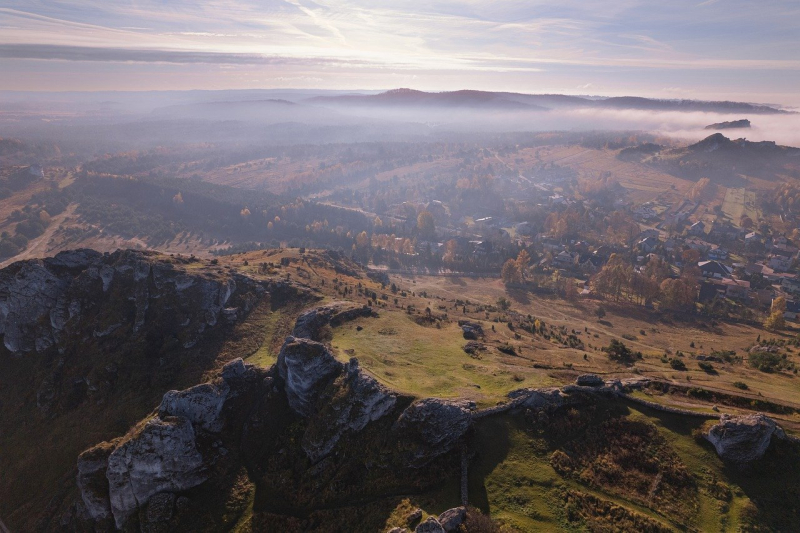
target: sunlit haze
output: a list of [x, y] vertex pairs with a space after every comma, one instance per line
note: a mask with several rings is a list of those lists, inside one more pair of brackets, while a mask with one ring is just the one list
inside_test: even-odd
[[106, 90], [292, 88], [383, 89], [406, 86], [426, 90], [482, 89], [542, 93], [637, 95], [671, 98], [735, 99], [764, 103], [797, 104], [795, 88], [800, 84], [800, 38], [797, 31], [800, 3], [787, 0], [679, 0], [670, 2], [579, 0], [549, 1], [385, 1], [223, 0], [212, 2], [142, 0], [136, 2], [5, 0], [0, 3], [0, 90]]

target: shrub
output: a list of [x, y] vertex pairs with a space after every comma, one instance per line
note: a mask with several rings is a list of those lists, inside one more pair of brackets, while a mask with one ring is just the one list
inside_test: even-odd
[[685, 364], [682, 360], [675, 358], [674, 358], [670, 360], [670, 367], [675, 370], [681, 371], [685, 371], [687, 369]]
[[775, 372], [793, 367], [794, 366], [783, 357], [776, 353], [768, 352], [754, 352], [749, 355], [749, 365], [763, 372], [771, 373]]
[[739, 389], [744, 390], [748, 390], [749, 386], [745, 383], [740, 381], [735, 381], [734, 383], [733, 381], [733, 386]]
[[698, 364], [699, 368], [708, 373], [712, 373], [715, 371], [713, 366], [711, 363], [704, 361], [699, 361]]
[[605, 352], [606, 352], [610, 360], [627, 364], [631, 364], [637, 359], [643, 358], [641, 352], [634, 352], [623, 343], [615, 339], [612, 339], [609, 346], [601, 348]]

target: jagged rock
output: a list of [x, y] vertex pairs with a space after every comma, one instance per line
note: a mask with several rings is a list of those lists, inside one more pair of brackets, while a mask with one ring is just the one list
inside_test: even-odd
[[176, 497], [173, 493], [166, 492], [157, 494], [151, 497], [147, 504], [145, 518], [148, 523], [166, 522], [172, 518], [174, 512]]
[[352, 358], [334, 384], [332, 397], [321, 401], [320, 408], [310, 421], [302, 442], [302, 447], [312, 462], [317, 462], [331, 452], [344, 433], [361, 431], [368, 423], [378, 420], [390, 412], [396, 404], [397, 396], [360, 370], [357, 359]]
[[280, 351], [277, 364], [279, 373], [285, 382], [287, 398], [290, 406], [296, 413], [306, 417], [314, 413], [314, 406], [325, 383], [342, 371], [343, 364], [337, 361], [325, 346], [320, 343], [304, 338], [297, 338], [289, 336], [286, 340]]
[[227, 382], [233, 381], [244, 376], [252, 365], [246, 365], [242, 358], [236, 358], [223, 366], [221, 377]]
[[406, 516], [406, 523], [411, 526], [415, 525], [421, 520], [423, 513], [422, 509], [417, 508], [412, 511]]
[[[213, 326], [221, 319], [231, 322], [246, 314], [265, 289], [253, 280], [236, 273], [226, 279], [208, 278], [200, 274], [186, 273], [170, 262], [159, 259], [156, 253], [127, 250], [104, 255], [90, 250], [75, 250], [60, 253], [51, 259], [22, 261], [0, 270], [0, 334], [7, 349], [15, 353], [46, 350], [68, 336], [66, 330], [79, 323], [87, 307], [97, 309], [107, 304], [112, 315], [129, 305], [126, 300], [120, 301], [119, 294], [126, 294], [132, 303], [133, 314], [120, 312], [118, 316], [131, 317], [134, 334], [143, 332], [153, 305], [162, 300], [161, 309], [168, 306], [183, 327], [178, 336], [187, 349], [198, 342], [206, 328]], [[117, 330], [123, 330], [125, 323], [108, 321], [96, 324], [93, 330], [96, 338], [108, 336]], [[238, 286], [244, 286], [243, 296], [235, 298]]]
[[460, 526], [466, 518], [466, 507], [457, 507], [445, 511], [439, 515], [438, 520], [445, 532], [451, 532], [458, 531]]
[[484, 333], [481, 324], [474, 322], [463, 320], [459, 320], [458, 324], [461, 328], [463, 333], [463, 337], [468, 340], [477, 340], [482, 337], [483, 337]]
[[599, 387], [605, 384], [604, 380], [599, 376], [595, 374], [584, 374], [579, 376], [576, 380], [576, 384], [580, 386]]
[[112, 516], [109, 495], [109, 485], [106, 473], [109, 457], [115, 447], [113, 443], [105, 442], [84, 451], [79, 457], [77, 463], [77, 485], [88, 516], [91, 520], [98, 521], [107, 519]]
[[156, 417], [147, 422], [141, 431], [117, 447], [109, 456], [106, 476], [108, 480], [111, 508], [117, 527], [121, 528], [129, 516], [138, 508], [143, 505], [155, 494], [162, 492], [176, 492], [186, 490], [202, 483], [210, 476], [195, 441], [195, 433], [189, 420], [183, 417], [168, 417], [164, 419]]
[[436, 518], [431, 516], [426, 520], [420, 524], [415, 528], [415, 533], [445, 533], [445, 530]]
[[714, 445], [717, 453], [724, 461], [739, 465], [744, 465], [760, 458], [764, 455], [774, 435], [784, 437], [783, 430], [770, 418], [762, 414], [757, 414], [738, 416], [722, 415], [718, 424], [711, 427], [705, 438]]
[[409, 466], [418, 467], [423, 466], [435, 458], [452, 450], [469, 429], [471, 425], [471, 403], [462, 401], [453, 401], [430, 398], [415, 402], [403, 411], [393, 428], [399, 439], [413, 445], [407, 447], [406, 462]]
[[169, 391], [164, 395], [159, 408], [159, 416], [163, 418], [167, 416], [181, 416], [186, 418], [196, 427], [212, 433], [221, 431], [223, 427], [222, 410], [231, 388], [223, 381], [218, 384], [209, 383], [198, 385], [182, 391]]
[[357, 306], [350, 302], [334, 302], [334, 303], [309, 310], [301, 314], [296, 321], [293, 333], [294, 337], [311, 339], [316, 341], [320, 340], [319, 333], [322, 327], [326, 325], [336, 326], [359, 317], [367, 316], [371, 316], [373, 312], [371, 308], [366, 306]]
[[532, 389], [519, 389], [509, 393], [508, 397], [519, 402], [521, 407], [533, 409], [542, 409], [551, 406], [559, 406], [564, 403], [564, 399], [559, 388], [555, 387], [550, 388]]
[[408, 533], [408, 529], [399, 527], [395, 527], [391, 529], [386, 533]]

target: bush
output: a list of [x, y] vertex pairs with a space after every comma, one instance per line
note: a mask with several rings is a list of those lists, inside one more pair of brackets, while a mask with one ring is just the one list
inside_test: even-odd
[[716, 371], [715, 370], [712, 364], [708, 362], [704, 361], [699, 361], [698, 364], [699, 368], [708, 373], [712, 373]]
[[749, 354], [749, 365], [763, 372], [770, 373], [792, 368], [793, 364], [789, 362], [786, 358], [776, 353], [768, 352], [757, 352]]
[[733, 386], [739, 389], [743, 390], [747, 390], [750, 388], [749, 387], [746, 383], [739, 381], [735, 381], [737, 382], [733, 382]]
[[675, 370], [682, 371], [688, 370], [685, 364], [682, 360], [675, 358], [674, 358], [670, 360], [670, 367]]
[[609, 346], [601, 348], [605, 352], [606, 352], [610, 360], [627, 364], [631, 364], [637, 359], [643, 358], [641, 352], [634, 352], [623, 343], [615, 339], [612, 339]]

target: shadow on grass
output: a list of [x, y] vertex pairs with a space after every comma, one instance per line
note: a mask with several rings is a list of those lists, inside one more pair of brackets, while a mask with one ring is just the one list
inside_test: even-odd
[[509, 416], [491, 416], [482, 420], [476, 425], [473, 440], [473, 445], [479, 455], [470, 463], [468, 479], [469, 498], [470, 504], [478, 508], [485, 514], [489, 514], [491, 510], [489, 504], [488, 495], [485, 483], [486, 479], [498, 465], [505, 461], [511, 448], [510, 432], [514, 423]]
[[528, 293], [528, 291], [522, 289], [516, 288], [508, 288], [506, 292], [512, 300], [519, 304], [523, 305], [527, 305], [531, 303]]

